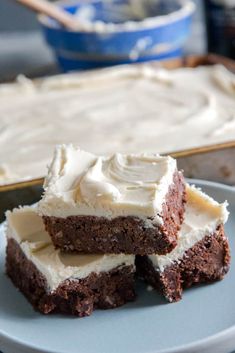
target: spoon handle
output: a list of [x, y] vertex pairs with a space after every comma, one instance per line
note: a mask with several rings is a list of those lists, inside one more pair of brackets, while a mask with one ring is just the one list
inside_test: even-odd
[[77, 20], [76, 22], [73, 17], [73, 16], [64, 10], [46, 0], [15, 0], [19, 3], [23, 5], [40, 14], [43, 14], [49, 16], [57, 21], [62, 25], [67, 28], [71, 30], [74, 30], [78, 28]]

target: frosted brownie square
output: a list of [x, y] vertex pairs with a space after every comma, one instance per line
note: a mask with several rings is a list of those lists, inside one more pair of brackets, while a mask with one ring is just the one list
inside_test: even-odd
[[224, 224], [227, 220], [228, 216], [228, 212], [226, 208], [226, 203], [220, 204], [193, 186], [187, 186], [187, 202], [184, 222], [180, 231], [177, 247], [169, 254], [161, 256], [157, 255], [143, 256], [136, 257], [137, 272], [145, 281], [163, 294], [169, 302], [174, 302], [181, 299], [183, 290], [197, 283], [208, 283], [222, 279], [229, 269], [230, 259], [230, 254], [228, 241], [224, 233]]
[[59, 250], [55, 250], [52, 244], [49, 236], [44, 229], [43, 221], [33, 208], [25, 207], [7, 213], [7, 243], [6, 270], [8, 275], [16, 287], [23, 293], [33, 306], [37, 310], [45, 314], [57, 312], [65, 314], [72, 314], [80, 317], [90, 315], [94, 309], [98, 308], [103, 309], [115, 308], [135, 299], [134, 284], [134, 275], [135, 271], [134, 256], [121, 254], [117, 255], [95, 255], [73, 254], [62, 254]]
[[44, 185], [45, 192], [42, 199], [39, 203], [39, 212], [43, 217], [46, 229], [50, 235], [55, 246], [65, 251], [72, 251], [89, 253], [138, 254], [142, 255], [155, 253], [165, 254], [171, 251], [177, 244], [177, 235], [183, 220], [185, 199], [185, 185], [182, 173], [177, 170], [176, 162], [173, 158], [151, 154], [134, 154], [126, 155], [117, 153], [111, 156], [103, 157], [85, 152], [71, 145], [62, 145], [57, 148]]

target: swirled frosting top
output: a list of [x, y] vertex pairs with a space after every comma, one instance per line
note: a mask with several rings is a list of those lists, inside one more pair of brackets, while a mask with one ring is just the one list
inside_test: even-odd
[[145, 217], [153, 217], [156, 222], [162, 223], [161, 213], [163, 204], [170, 185], [173, 183], [173, 176], [176, 170], [176, 161], [170, 157], [163, 157], [153, 154], [131, 154], [127, 155], [118, 153], [107, 157], [100, 157], [83, 151], [79, 148], [72, 145], [61, 145], [56, 148], [53, 161], [49, 169], [49, 172], [44, 185], [45, 191], [43, 198], [39, 203], [39, 209], [41, 214], [50, 216], [65, 217], [73, 215], [89, 215], [104, 216], [109, 218], [127, 215]]
[[46, 167], [55, 145], [65, 143], [75, 143], [85, 150], [102, 155], [111, 154], [117, 151], [125, 153], [152, 152], [161, 153], [227, 141], [235, 139], [235, 75], [219, 65], [209, 67], [183, 68], [169, 71], [146, 64], [138, 67], [129, 65], [87, 73], [68, 74], [44, 79], [36, 82], [20, 77], [17, 83], [0, 85], [0, 184], [43, 176], [46, 174]]

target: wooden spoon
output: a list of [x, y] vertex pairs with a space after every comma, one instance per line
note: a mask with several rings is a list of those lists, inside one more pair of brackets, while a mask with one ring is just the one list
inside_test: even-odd
[[40, 14], [43, 14], [49, 16], [57, 21], [63, 26], [70, 30], [76, 30], [81, 29], [78, 22], [74, 20], [74, 16], [69, 13], [61, 8], [53, 4], [46, 0], [15, 0], [19, 3], [23, 5]]

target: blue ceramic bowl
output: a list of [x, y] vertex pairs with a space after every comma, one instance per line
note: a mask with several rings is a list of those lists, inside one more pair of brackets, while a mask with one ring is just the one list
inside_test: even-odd
[[[157, 1], [151, 1], [151, 6], [147, 10], [151, 15], [140, 20], [133, 17], [125, 17], [117, 12], [108, 10], [103, 1], [95, 0], [90, 0], [90, 5], [86, 5], [80, 1], [75, 3], [63, 1], [58, 2], [58, 6], [60, 6], [70, 13], [78, 15], [88, 9], [87, 6], [92, 10], [92, 18], [83, 23], [84, 30], [70, 31], [63, 28], [55, 21], [48, 17], [40, 15], [39, 20], [42, 26], [46, 40], [53, 50], [62, 70], [65, 71], [84, 69], [129, 63], [163, 59], [179, 56], [181, 55], [183, 46], [189, 34], [194, 10], [194, 5], [191, 0]], [[120, 8], [128, 2], [127, 0], [114, 0], [116, 9]]]

